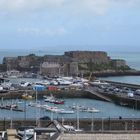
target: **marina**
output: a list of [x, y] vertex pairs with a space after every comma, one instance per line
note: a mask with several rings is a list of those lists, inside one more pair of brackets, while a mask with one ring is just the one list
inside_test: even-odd
[[[140, 122], [139, 118], [140, 114], [140, 90], [139, 81], [135, 82], [129, 82], [129, 75], [127, 80], [120, 80], [127, 77], [119, 77], [120, 81], [109, 80], [112, 78], [102, 78], [92, 77], [93, 79], [86, 77], [85, 78], [76, 76], [59, 76], [49, 77], [31, 73], [25, 74], [18, 71], [13, 70], [6, 73], [6, 77], [1, 77], [0, 94], [1, 99], [0, 112], [1, 112], [0, 117], [0, 130], [8, 130], [2, 132], [2, 137], [6, 132], [9, 136], [11, 132], [15, 132], [15, 137], [22, 139], [37, 139], [50, 137], [54, 140], [58, 136], [62, 136], [62, 132], [66, 133], [73, 132], [79, 135], [76, 139], [79, 138], [81, 133], [88, 133], [92, 133], [91, 138], [93, 138], [95, 133], [123, 133], [123, 137], [127, 131], [134, 133], [136, 129], [138, 133], [140, 129]], [[139, 71], [131, 71], [125, 74], [139, 74]], [[104, 74], [106, 73], [94, 72], [95, 76]], [[132, 77], [133, 79], [137, 78], [138, 81], [139, 76], [135, 76], [130, 77], [130, 81]], [[49, 128], [50, 123], [56, 126], [53, 128]], [[21, 127], [27, 126], [22, 130], [20, 129], [20, 125]], [[119, 72], [115, 74], [124, 74], [120, 72]], [[44, 136], [44, 132], [49, 132], [47, 133]], [[14, 128], [18, 128], [18, 132]], [[86, 136], [90, 138], [90, 134]], [[11, 130], [8, 129], [10, 125]], [[65, 134], [64, 137], [68, 137]], [[4, 72], [2, 75], [5, 76]], [[56, 134], [52, 134], [52, 132]]]
[[[1, 104], [5, 102], [15, 102], [18, 96], [20, 102], [18, 104], [19, 108], [21, 108], [25, 111], [22, 113], [20, 109], [13, 109], [13, 113], [9, 112], [8, 118], [7, 117], [8, 110], [5, 110], [8, 108], [2, 109], [3, 107], [2, 105], [1, 108], [2, 113], [0, 116], [0, 118], [9, 119], [12, 117], [12, 119], [22, 119], [27, 118], [25, 119], [32, 118], [40, 118], [44, 116], [49, 116], [51, 119], [52, 117], [57, 118], [76, 118], [76, 113], [78, 109], [79, 113], [79, 118], [83, 119], [84, 118], [91, 118], [93, 112], [95, 118], [119, 118], [119, 116], [126, 118], [138, 118], [140, 114], [139, 110], [139, 102], [133, 107], [128, 109], [129, 103], [133, 101], [138, 100], [139, 95], [135, 94], [135, 92], [138, 92], [138, 85], [135, 90], [132, 86], [134, 85], [126, 85], [122, 83], [119, 84], [114, 82], [106, 82], [101, 80], [90, 82], [90, 83], [85, 79], [80, 78], [64, 77], [63, 81], [71, 81], [70, 85], [57, 85], [57, 86], [46, 84], [48, 85], [38, 84], [34, 84], [33, 81], [36, 81], [35, 83], [39, 83], [37, 81], [42, 81], [39, 79], [31, 79], [26, 78], [10, 79], [11, 84], [15, 81], [17, 82], [17, 85], [20, 84], [20, 81], [26, 81], [30, 83], [30, 85], [24, 87], [16, 86], [17, 90], [13, 90], [7, 93], [1, 93], [1, 95], [4, 99]], [[72, 81], [76, 81], [77, 79], [77, 83], [80, 83], [80, 87], [78, 86], [71, 86]], [[49, 84], [57, 78], [45, 80]], [[130, 93], [130, 87], [132, 92], [133, 91], [134, 97], [131, 97]], [[125, 90], [125, 86], [128, 86], [129, 90]], [[16, 115], [14, 114], [14, 110], [18, 111]], [[116, 99], [120, 102], [115, 102]], [[36, 111], [38, 113], [36, 116]], [[61, 80], [60, 78], [57, 80]], [[12, 100], [10, 99], [12, 96]], [[36, 99], [37, 96], [37, 101]], [[128, 103], [127, 101], [128, 98]]]
[[[86, 99], [78, 98], [76, 99], [65, 99], [65, 104], [60, 106], [59, 105], [55, 106], [58, 108], [62, 108], [66, 110], [70, 110], [70, 108], [69, 107], [77, 104], [80, 106], [93, 107], [100, 111], [98, 113], [94, 113], [94, 118], [119, 118], [120, 115], [123, 118], [139, 118], [140, 114], [140, 111], [138, 110], [125, 107], [116, 105], [112, 103], [101, 101], [96, 100], [92, 99]], [[0, 112], [1, 110], [0, 118], [2, 119], [6, 118], [4, 119], [35, 119], [36, 117], [36, 108], [37, 110], [37, 118], [39, 118], [45, 116], [49, 116], [51, 119], [52, 113], [49, 111], [44, 110], [46, 109], [40, 109], [40, 107], [33, 107], [29, 106], [30, 102], [29, 100], [22, 100], [21, 99], [22, 103], [19, 103], [19, 107], [20, 107], [27, 111], [25, 112], [18, 112], [12, 111], [12, 114], [10, 110], [5, 110], [1, 109]], [[76, 112], [72, 114], [63, 114], [63, 115], [56, 112], [53, 112], [53, 117], [56, 118], [76, 118]], [[92, 113], [89, 113], [85, 111], [79, 111], [79, 118], [84, 119], [88, 118], [92, 118]], [[39, 100], [40, 104], [44, 104], [46, 103], [42, 100]], [[53, 105], [48, 103], [47, 105], [51, 106]], [[5, 102], [7, 102], [6, 100]]]

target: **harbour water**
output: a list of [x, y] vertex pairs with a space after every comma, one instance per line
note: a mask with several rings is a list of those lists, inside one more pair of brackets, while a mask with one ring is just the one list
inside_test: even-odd
[[[54, 105], [56, 106], [59, 108], [63, 108], [67, 110], [71, 110], [70, 106], [76, 105], [80, 106], [79, 105], [87, 107], [93, 107], [99, 110], [99, 112], [98, 113], [94, 113], [82, 112], [79, 111], [79, 118], [92, 118], [92, 114], [94, 118], [119, 118], [120, 115], [123, 118], [139, 118], [140, 116], [140, 111], [133, 109], [120, 106], [116, 105], [112, 103], [100, 101], [97, 100], [76, 98], [77, 99], [65, 99], [65, 103], [64, 105]], [[27, 112], [22, 112], [7, 110], [1, 109], [0, 112], [0, 118], [3, 119], [21, 119], [34, 118], [35, 120], [36, 116], [38, 118], [45, 116], [47, 116], [55, 118], [60, 118], [58, 119], [65, 118], [76, 118], [77, 114], [77, 112], [76, 110], [74, 114], [64, 114], [52, 113], [43, 109], [38, 108], [29, 106], [30, 101], [29, 100], [25, 101], [26, 100], [21, 100], [18, 103], [17, 100], [13, 100], [12, 102], [17, 102], [19, 106], [21, 108], [25, 109], [26, 111]], [[43, 101], [44, 100], [39, 100], [39, 103], [42, 104], [47, 104], [51, 106], [55, 106], [53, 105], [55, 104], [50, 104]], [[10, 102], [9, 100], [5, 100], [4, 103]]]
[[[135, 70], [140, 70], [140, 53], [138, 52], [110, 52], [107, 54], [110, 54], [108, 55], [112, 57], [110, 58], [118, 59], [122, 59], [126, 60], [126, 63], [132, 68], [137, 69]], [[112, 81], [120, 82], [125, 83], [136, 84], [140, 85], [140, 76], [112, 76], [108, 77], [100, 78], [102, 79]]]
[[140, 76], [112, 76], [108, 77], [103, 77], [99, 79], [105, 80], [118, 82], [127, 83], [140, 85]]

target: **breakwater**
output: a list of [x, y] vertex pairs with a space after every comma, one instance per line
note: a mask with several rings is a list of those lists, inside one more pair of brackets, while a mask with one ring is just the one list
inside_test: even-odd
[[[92, 83], [91, 86], [90, 86], [85, 90], [89, 91], [90, 95], [89, 93], [90, 98], [94, 97], [96, 95], [99, 97], [101, 97], [101, 100], [105, 100], [106, 101], [112, 102], [118, 105], [130, 107], [134, 109], [140, 109], [140, 96], [137, 94], [136, 94], [132, 92], [138, 89], [140, 89], [140, 85], [130, 84], [117, 82], [109, 81], [104, 81], [110, 84], [105, 88], [102, 84], [102, 86], [100, 85], [92, 85]], [[134, 96], [129, 96], [129, 93], [132, 93], [133, 95]]]
[[112, 102], [116, 103], [115, 104], [123, 106], [132, 108], [138, 110], [136, 109], [140, 109], [140, 100], [138, 99], [131, 98], [127, 97], [120, 96], [113, 94], [109, 94], [102, 92], [99, 93], [101, 94], [105, 94], [105, 96], [106, 96], [112, 100]]
[[131, 84], [127, 83], [117, 82], [105, 80], [102, 81], [104, 81], [111, 84], [112, 85], [114, 85], [118, 87], [125, 87], [130, 88], [136, 90], [136, 89], [140, 89], [140, 85], [135, 84]]
[[[119, 94], [121, 93], [115, 94], [109, 94], [106, 92], [100, 90], [99, 92], [102, 94], [103, 94], [109, 98], [112, 99], [113, 102], [119, 105], [130, 107], [134, 109], [140, 109], [140, 99], [139, 95], [135, 95], [134, 93], [134, 97], [130, 97], [125, 95], [124, 97], [123, 93]], [[126, 88], [130, 90], [131, 93], [131, 90], [135, 90], [140, 89], [140, 85], [132, 84], [118, 82], [110, 81], [105, 81], [107, 82], [114, 86], [118, 88]]]
[[140, 71], [134, 70], [127, 70], [125, 71], [111, 71], [109, 72], [107, 71], [95, 72], [94, 71], [92, 75], [98, 77], [103, 77], [116, 76], [140, 76]]

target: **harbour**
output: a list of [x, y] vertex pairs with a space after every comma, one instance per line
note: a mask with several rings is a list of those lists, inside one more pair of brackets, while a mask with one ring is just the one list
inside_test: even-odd
[[15, 0], [11, 1], [0, 0], [0, 21], [1, 25], [0, 32], [1, 37], [0, 46], [0, 140], [140, 140], [140, 42], [139, 38], [140, 34], [140, 2], [137, 0], [119, 1], [121, 0], [83, 0], [79, 1], [65, 0]]
[[[116, 72], [112, 71], [92, 72], [92, 75], [68, 76], [46, 76], [34, 73], [23, 73], [19, 71], [13, 70], [1, 74], [1, 79], [0, 96], [1, 100], [0, 105], [0, 109], [1, 113], [0, 118], [0, 129], [2, 132], [2, 137], [6, 133], [10, 137], [14, 137], [9, 135], [13, 132], [15, 137], [19, 139], [24, 139], [45, 140], [49, 138], [61, 140], [62, 137], [66, 138], [68, 136], [65, 134], [73, 132], [77, 134], [77, 139], [81, 139], [82, 132], [90, 138], [94, 138], [96, 134], [102, 134], [98, 136], [98, 138], [103, 135], [109, 134], [108, 139], [113, 135], [116, 136], [119, 132], [119, 135], [126, 136], [128, 132], [132, 135], [135, 134], [135, 136], [139, 133], [140, 129], [140, 122], [139, 118], [140, 114], [140, 99], [139, 90], [140, 88], [139, 83], [129, 83], [128, 80], [123, 82], [111, 80], [107, 77], [103, 78], [97, 77], [100, 76], [123, 75], [134, 75], [133, 77], [139, 77], [139, 71], [132, 70], [123, 72], [121, 71]], [[124, 66], [124, 61], [116, 60], [114, 64], [120, 64]], [[56, 134], [51, 135], [53, 131]], [[53, 129], [52, 125], [56, 125]], [[23, 127], [23, 130], [20, 128]]]
[[[140, 105], [139, 98], [139, 94], [136, 94], [137, 90], [139, 91], [139, 85], [97, 79], [89, 82], [85, 79], [80, 78], [84, 81], [79, 83], [64, 82], [59, 85], [50, 85], [50, 81], [42, 80], [38, 82], [38, 79], [35, 79], [36, 83], [32, 83], [28, 81], [23, 83], [30, 83], [29, 85], [23, 86], [20, 85], [22, 78], [20, 80], [16, 77], [16, 90], [12, 90], [1, 92], [0, 96], [2, 98], [1, 102], [0, 129], [2, 133], [5, 132], [9, 135], [10, 131], [15, 130], [15, 138], [20, 135], [24, 140], [25, 132], [27, 136], [26, 140], [31, 138], [40, 140], [41, 138], [47, 139], [48, 135], [42, 132], [48, 132], [50, 137], [51, 132], [55, 132], [55, 135], [51, 136], [52, 140], [56, 139], [56, 138], [61, 140], [61, 137], [67, 138], [66, 134], [74, 130], [77, 135], [77, 139], [81, 139], [81, 134], [87, 135], [86, 137], [90, 138], [94, 138], [97, 133], [98, 135], [98, 139], [103, 136], [109, 137], [107, 139], [114, 137], [118, 134], [127, 137], [131, 134], [131, 138], [135, 136], [139, 133], [140, 129], [140, 121], [139, 119], [140, 113], [139, 109]], [[62, 128], [59, 126], [57, 130], [49, 126], [52, 122], [57, 126], [62, 125]], [[20, 127], [27, 127], [25, 130], [20, 132]], [[72, 77], [66, 77], [64, 78], [72, 80]], [[27, 128], [32, 126], [32, 128], [30, 129]], [[18, 107], [11, 107], [15, 105]], [[81, 79], [78, 77], [78, 81]], [[130, 91], [132, 95], [129, 95]], [[63, 131], [65, 133], [59, 133]], [[16, 128], [18, 130], [16, 133]]]
[[[105, 81], [110, 84], [105, 88], [103, 85], [96, 84], [98, 85], [88, 85], [81, 89], [73, 87], [72, 88], [68, 86], [47, 86], [49, 90], [43, 91], [38, 91], [37, 94], [38, 101], [41, 105], [46, 104], [53, 106], [60, 106], [60, 108], [68, 110], [70, 106], [76, 105], [78, 106], [93, 107], [101, 112], [95, 113], [95, 117], [102, 118], [106, 118], [110, 117], [113, 118], [117, 118], [120, 116], [126, 118], [132, 117], [133, 116], [134, 118], [138, 118], [140, 114], [139, 113], [140, 102], [138, 97], [140, 96], [138, 95], [133, 96], [135, 97], [128, 97], [127, 93], [123, 93], [118, 92], [119, 88], [121, 90], [125, 87], [129, 88], [130, 91], [139, 89], [139, 85], [130, 84]], [[26, 118], [35, 118], [35, 108], [36, 107], [32, 108], [28, 106], [31, 102], [36, 102], [36, 93], [37, 92], [32, 89], [28, 90], [25, 86], [23, 90], [8, 91], [6, 94], [5, 92], [0, 94], [1, 100], [3, 97], [3, 101], [1, 101], [1, 104], [8, 102], [19, 102], [18, 106], [24, 110], [26, 105], [26, 113], [19, 113], [19, 117], [17, 114], [16, 117], [19, 118], [23, 118], [24, 114], [26, 114]], [[64, 101], [62, 105], [56, 104], [53, 105], [49, 103], [44, 101], [43, 97], [51, 95], [51, 94], [56, 97], [61, 101], [62, 100]], [[91, 117], [91, 113], [81, 112], [83, 113], [79, 112], [81, 113], [79, 117], [82, 118], [86, 118]], [[44, 112], [48, 113], [49, 117], [51, 117], [51, 113], [40, 109], [41, 112], [39, 116], [41, 117], [45, 116]], [[27, 98], [22, 99], [25, 94], [26, 94], [31, 97], [29, 99]], [[71, 119], [72, 118], [76, 118], [76, 114], [74, 113], [70, 115]], [[61, 117], [63, 116], [59, 114], [55, 113], [52, 115], [56, 116]], [[0, 110], [6, 114], [8, 113], [6, 110], [2, 109]], [[110, 108], [110, 115], [108, 111], [105, 114], [105, 110], [109, 110], [107, 109]], [[129, 110], [127, 113], [123, 114], [123, 113], [125, 109]], [[0, 116], [0, 118], [5, 118], [4, 113]], [[114, 114], [113, 110], [117, 110], [117, 115]], [[69, 115], [65, 114], [63, 117], [65, 118], [65, 117], [70, 116]], [[109, 91], [111, 87], [113, 91]], [[13, 118], [15, 118], [14, 112], [13, 114]], [[133, 113], [129, 113], [130, 110], [130, 112], [134, 112]], [[136, 115], [138, 112], [139, 115]], [[1, 105], [1, 106], [1, 109], [3, 106]], [[123, 91], [126, 92], [126, 90]], [[10, 117], [9, 114], [8, 117]], [[120, 111], [123, 110], [122, 112]], [[31, 114], [29, 113], [32, 112]]]

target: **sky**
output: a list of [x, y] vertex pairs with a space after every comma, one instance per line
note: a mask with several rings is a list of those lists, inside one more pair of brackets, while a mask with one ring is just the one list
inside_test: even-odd
[[0, 0], [0, 49], [33, 49], [42, 51], [47, 49], [52, 51], [61, 50], [92, 50], [115, 51], [140, 51], [140, 0]]

